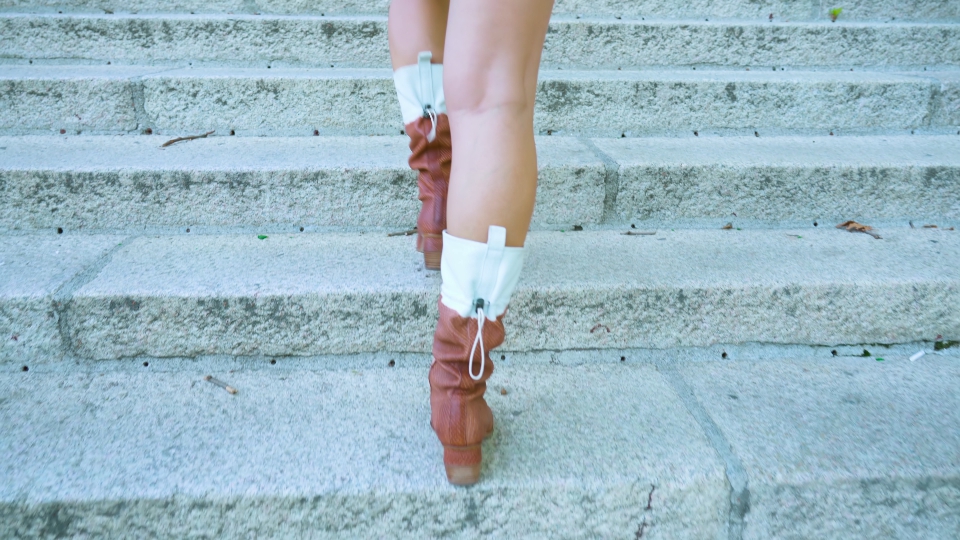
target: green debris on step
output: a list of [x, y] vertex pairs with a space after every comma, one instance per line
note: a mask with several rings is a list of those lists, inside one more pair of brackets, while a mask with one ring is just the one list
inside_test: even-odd
[[269, 237], [266, 235], [258, 235], [257, 238], [261, 240], [267, 239]]
[[873, 356], [871, 354], [868, 350], [864, 349], [861, 355], [859, 356], [864, 357], [869, 357]]
[[950, 348], [960, 346], [960, 341], [951, 341], [936, 341], [934, 344], [934, 350], [939, 351]]

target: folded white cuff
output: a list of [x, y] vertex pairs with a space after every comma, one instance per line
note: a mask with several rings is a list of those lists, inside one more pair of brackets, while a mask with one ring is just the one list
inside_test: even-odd
[[431, 64], [432, 53], [426, 51], [419, 53], [418, 64], [401, 67], [394, 71], [394, 80], [401, 109], [404, 125], [424, 116], [428, 106], [437, 114], [446, 113], [445, 100], [443, 90], [443, 64]]
[[490, 226], [488, 234], [488, 243], [483, 243], [456, 237], [443, 232], [443, 249], [441, 259], [441, 302], [458, 313], [462, 317], [477, 317], [476, 307], [478, 298], [483, 300], [483, 311], [487, 318], [492, 321], [505, 312], [519, 280], [525, 256], [525, 248], [505, 247], [506, 230], [502, 227]]

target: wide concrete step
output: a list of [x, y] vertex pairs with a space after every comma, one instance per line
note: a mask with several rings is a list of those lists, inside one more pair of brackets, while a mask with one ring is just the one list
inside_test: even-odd
[[[390, 66], [385, 16], [318, 17], [314, 16], [198, 15], [48, 15], [0, 14], [0, 58], [7, 60], [112, 62], [116, 64], [237, 66], [242, 67], [345, 67], [378, 68]], [[556, 17], [549, 27], [542, 62], [544, 68], [587, 69], [631, 69], [655, 66], [712, 66], [770, 68], [775, 66], [844, 68], [871, 67], [918, 69], [924, 67], [960, 66], [960, 24], [884, 23], [814, 23], [724, 22], [697, 20], [647, 22], [635, 19]]]
[[[557, 135], [568, 134], [615, 137], [645, 134], [690, 134], [697, 130], [763, 136], [788, 133], [903, 133], [920, 129], [949, 133], [960, 126], [960, 71], [910, 73], [769, 71], [701, 71], [691, 70], [606, 71], [544, 70], [540, 74], [535, 126], [540, 134]], [[320, 69], [162, 68], [106, 66], [4, 66], [0, 68], [0, 134], [63, 133], [126, 133], [147, 130], [178, 133], [216, 131], [244, 135], [307, 135], [312, 134], [395, 135], [403, 131], [390, 69]]]
[[[763, 361], [648, 363], [606, 361], [602, 354], [585, 352], [581, 366], [499, 362], [486, 394], [497, 425], [483, 447], [485, 463], [481, 482], [470, 489], [450, 487], [444, 479], [440, 447], [428, 424], [427, 361], [407, 367], [325, 370], [321, 364], [291, 369], [281, 360], [274, 365], [194, 363], [171, 370], [163, 364], [101, 364], [71, 371], [34, 369], [0, 374], [0, 535], [6, 538], [72, 536], [216, 537], [517, 538], [851, 538], [954, 538], [960, 526], [956, 503], [960, 496], [960, 364], [955, 356], [926, 356], [920, 360], [798, 357]], [[239, 389], [234, 396], [202, 379], [209, 373]]]
[[[3, 334], [18, 337], [4, 340], [3, 356], [13, 364], [44, 354], [51, 362], [61, 357], [108, 359], [142, 356], [165, 357], [349, 354], [377, 351], [429, 352], [436, 318], [439, 274], [424, 270], [422, 256], [414, 251], [412, 237], [390, 237], [386, 233], [190, 235], [132, 237], [65, 235], [8, 236], [2, 247]], [[530, 233], [525, 271], [509, 311], [506, 351], [683, 347], [751, 343], [826, 345], [850, 343], [902, 343], [960, 336], [960, 233], [942, 229], [879, 227], [881, 239], [824, 225], [786, 230], [661, 229], [652, 235], [628, 236], [618, 230]]]
[[[407, 166], [407, 137], [316, 137], [262, 138], [219, 136], [159, 148], [166, 136], [30, 136], [0, 138], [0, 229], [141, 233], [252, 231], [407, 230], [415, 224], [417, 215], [416, 176]], [[835, 224], [852, 218], [865, 223], [953, 223], [960, 219], [960, 136], [824, 137], [689, 137], [680, 138], [577, 139], [566, 137], [538, 137], [539, 187], [532, 228], [539, 230], [617, 224], [644, 227], [683, 226], [718, 227], [729, 221], [746, 226], [786, 227]]]
[[[389, 0], [178, 0], [163, 2], [156, 0], [0, 0], [0, 11], [39, 13], [100, 13], [111, 12], [115, 14], [144, 13], [205, 13], [297, 15], [301, 14], [324, 15], [386, 14]], [[557, 15], [582, 16], [605, 16], [627, 18], [666, 18], [761, 19], [768, 22], [771, 13], [776, 21], [830, 20], [830, 10], [838, 6], [825, 4], [819, 0], [770, 0], [763, 2], [752, 0], [633, 0], [556, 0], [553, 13]], [[904, 21], [960, 20], [960, 5], [950, 0], [844, 0], [838, 21], [855, 20]]]

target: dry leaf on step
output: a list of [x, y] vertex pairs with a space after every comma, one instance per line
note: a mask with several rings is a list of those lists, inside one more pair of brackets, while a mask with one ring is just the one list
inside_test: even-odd
[[850, 220], [836, 226], [836, 228], [845, 229], [851, 232], [861, 232], [869, 235], [877, 239], [882, 239], [879, 235], [873, 232], [873, 228], [867, 225], [864, 225], [851, 220]]

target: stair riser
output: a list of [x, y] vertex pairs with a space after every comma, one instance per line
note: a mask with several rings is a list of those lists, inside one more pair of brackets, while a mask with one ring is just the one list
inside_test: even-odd
[[[118, 13], [190, 13], [328, 14], [386, 14], [389, 0], [213, 0], [181, 0], [170, 2], [159, 2], [155, 0], [2, 0], [0, 9], [36, 12], [76, 12], [103, 13], [105, 9]], [[773, 0], [761, 3], [754, 0], [639, 0], [628, 2], [617, 0], [556, 0], [554, 14], [567, 15], [589, 15], [657, 18], [742, 18], [767, 20], [771, 12], [777, 21], [792, 20], [829, 20], [828, 10], [835, 6], [828, 6], [817, 0]], [[948, 0], [848, 0], [843, 2], [843, 11], [839, 20], [928, 20], [960, 18], [960, 6]]]
[[[511, 302], [505, 351], [704, 346], [720, 343], [824, 344], [921, 341], [942, 331], [960, 335], [960, 318], [946, 305], [960, 303], [960, 282], [947, 283], [875, 284], [870, 286], [699, 288], [612, 287], [608, 289], [571, 292], [520, 290]], [[72, 343], [80, 357], [110, 359], [134, 356], [265, 355], [269, 356], [339, 354], [388, 350], [430, 354], [437, 315], [435, 290], [418, 293], [265, 297], [151, 298], [136, 296], [77, 298], [67, 308]], [[864, 313], [870, 313], [869, 320], [857, 320]]]
[[[719, 343], [839, 344], [912, 342], [960, 335], [960, 275], [954, 262], [960, 257], [957, 233], [921, 230], [883, 231], [883, 242], [862, 234], [810, 228], [795, 238], [779, 232], [718, 231], [660, 232], [657, 237], [630, 237], [609, 233], [540, 233], [527, 240], [531, 248], [520, 287], [510, 303], [506, 351], [704, 346]], [[377, 235], [331, 236], [274, 234], [264, 241], [252, 236], [142, 238], [120, 248], [107, 267], [63, 304], [61, 326], [78, 356], [100, 359], [147, 356], [342, 354], [381, 350], [429, 353], [437, 314], [438, 274], [425, 272], [410, 240]]]
[[[131, 17], [109, 16], [87, 17], [12, 16], [0, 18], [0, 48], [7, 59], [96, 61], [126, 64], [171, 65], [200, 64], [245, 67], [389, 67], [386, 22], [382, 17], [335, 19], [328, 18], [194, 17]], [[773, 25], [768, 23], [656, 22], [589, 22], [553, 21], [548, 32], [543, 58], [544, 68], [589, 69], [623, 69], [654, 66], [807, 67], [879, 67], [960, 66], [960, 25], [838, 25], [827, 23], [816, 25]]]
[[[825, 134], [827, 130], [846, 130], [850, 132], [950, 128], [960, 125], [960, 81], [922, 77], [790, 74], [715, 72], [701, 77], [693, 73], [647, 73], [599, 72], [596, 79], [556, 71], [542, 72], [534, 124], [539, 134], [617, 137], [623, 135], [688, 134], [696, 130], [748, 132], [758, 130], [759, 136], [788, 132]], [[62, 78], [44, 74], [56, 72], [39, 69], [37, 78], [24, 79], [14, 75], [30, 70], [17, 70], [0, 82], [4, 106], [0, 111], [0, 134], [56, 133], [127, 133], [149, 128], [158, 133], [216, 132], [246, 135], [310, 135], [316, 130], [322, 135], [397, 135], [402, 129], [393, 81], [383, 70], [335, 72], [289, 71], [266, 77], [256, 74], [190, 71], [148, 76], [139, 81], [92, 75], [88, 78]]]
[[[0, 228], [12, 230], [126, 231], [233, 228], [352, 230], [358, 228], [406, 230], [413, 226], [420, 205], [416, 197], [416, 175], [404, 164], [408, 152], [404, 138], [303, 138], [299, 146], [276, 139], [258, 139], [259, 148], [246, 138], [195, 141], [165, 150], [157, 149], [160, 138], [48, 140], [34, 137], [0, 139], [8, 160], [0, 169]], [[592, 140], [618, 169], [608, 191], [604, 162], [583, 142], [571, 138], [543, 137], [538, 138], [540, 174], [533, 228], [564, 228], [581, 225], [698, 221], [715, 228], [727, 222], [812, 223], [828, 226], [850, 219], [946, 224], [960, 218], [960, 162], [960, 137], [909, 138], [834, 138], [769, 140], [752, 138]], [[90, 163], [90, 155], [113, 156], [114, 165], [100, 168]], [[52, 151], [62, 158], [56, 170], [42, 164]], [[381, 154], [383, 163], [365, 163], [371, 153]], [[12, 163], [23, 153], [31, 156], [28, 163]]]
[[[362, 228], [393, 228], [405, 230], [415, 226], [420, 206], [417, 196], [416, 175], [399, 160], [394, 170], [367, 170], [352, 168], [346, 170], [201, 172], [179, 171], [121, 171], [78, 173], [51, 171], [16, 173], [0, 172], [0, 227], [21, 230], [31, 229], [104, 230], [134, 231], [153, 228], [278, 226], [292, 230], [296, 227], [345, 229]], [[604, 171], [601, 164], [589, 170], [541, 168], [537, 210], [533, 222], [533, 226], [590, 225], [601, 222], [604, 196]]]
[[[263, 538], [304, 537], [321, 539], [354, 538], [401, 538], [417, 539], [446, 536], [451, 531], [475, 530], [474, 526], [489, 530], [485, 520], [496, 521], [496, 530], [505, 537], [550, 536], [560, 524], [566, 532], [580, 532], [586, 537], [614, 532], [625, 538], [633, 536], [644, 516], [643, 505], [627, 505], [625, 501], [645, 501], [651, 487], [637, 482], [609, 482], [600, 489], [555, 486], [505, 489], [485, 493], [480, 503], [472, 492], [446, 492], [440, 488], [418, 493], [371, 490], [366, 494], [342, 495], [332, 491], [312, 497], [261, 497], [239, 496], [211, 501], [204, 496], [178, 496], [165, 499], [127, 499], [120, 501], [70, 501], [33, 505], [0, 503], [0, 534], [10, 537], [42, 537], [52, 529], [66, 536], [121, 537], [133, 529], [148, 537], [169, 538], [230, 536]], [[719, 517], [727, 514], [723, 496], [725, 487], [721, 478], [714, 478], [708, 483], [672, 488], [668, 497], [660, 496], [660, 504], [673, 505], [658, 515], [658, 530], [678, 539], [719, 538], [726, 526]], [[395, 448], [386, 445], [380, 452], [390, 454]], [[598, 515], [604, 516], [602, 524], [595, 521]]]

